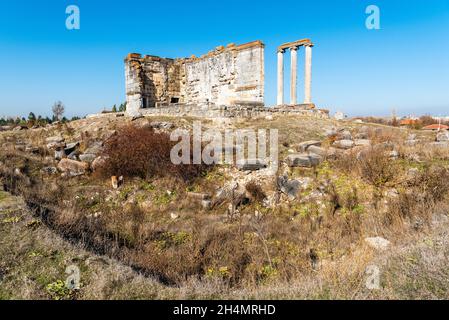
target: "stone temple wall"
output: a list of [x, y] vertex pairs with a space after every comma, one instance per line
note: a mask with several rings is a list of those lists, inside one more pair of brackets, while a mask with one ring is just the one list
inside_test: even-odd
[[139, 54], [129, 54], [125, 60], [126, 91], [127, 99], [127, 109], [129, 114], [136, 114], [147, 108], [156, 108], [172, 104], [210, 104], [231, 106], [236, 105], [243, 105], [260, 106], [264, 104], [264, 45], [259, 40], [241, 45], [230, 44], [226, 48], [222, 46], [199, 58], [194, 57], [181, 59], [168, 59], [148, 55], [143, 57]]
[[153, 56], [146, 56], [142, 57], [136, 54], [129, 54], [125, 66], [126, 89], [127, 101], [127, 108], [132, 111], [136, 112], [142, 108], [151, 108], [155, 107], [157, 103], [170, 103], [172, 98], [180, 98], [181, 94], [181, 65], [172, 59], [166, 59]]

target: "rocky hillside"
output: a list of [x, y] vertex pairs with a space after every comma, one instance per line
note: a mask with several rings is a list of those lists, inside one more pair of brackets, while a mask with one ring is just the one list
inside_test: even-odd
[[[445, 251], [447, 210], [449, 150], [448, 134], [416, 131], [356, 122], [281, 115], [251, 119], [227, 119], [202, 121], [203, 129], [279, 129], [279, 168], [274, 170], [268, 166], [268, 159], [227, 165], [173, 167], [167, 162], [166, 151], [170, 144], [168, 133], [177, 128], [191, 129], [195, 119], [158, 117], [132, 119], [108, 115], [40, 128], [0, 132], [0, 176], [7, 193], [1, 193], [1, 263], [0, 268], [1, 298], [28, 297], [70, 299], [93, 298], [255, 297], [260, 298], [352, 298], [443, 297], [447, 284], [440, 273], [431, 273], [431, 268], [441, 269], [445, 262]], [[64, 284], [65, 270], [70, 265], [79, 266], [81, 279], [80, 289], [67, 289]], [[364, 285], [373, 264], [380, 271], [380, 283], [376, 290]], [[402, 259], [413, 259], [409, 264]]]

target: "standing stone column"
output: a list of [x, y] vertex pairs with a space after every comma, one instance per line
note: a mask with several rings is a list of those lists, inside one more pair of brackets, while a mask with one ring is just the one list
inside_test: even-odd
[[284, 103], [284, 65], [283, 58], [284, 50], [278, 50], [277, 55], [277, 63], [278, 61], [277, 70], [277, 105], [283, 105]]
[[291, 49], [290, 47], [291, 55], [291, 73], [290, 92], [290, 104], [294, 105], [297, 104], [297, 51], [298, 47], [292, 47]]
[[311, 102], [311, 92], [312, 62], [312, 47], [313, 46], [309, 45], [305, 47], [305, 77], [304, 82], [305, 80], [304, 87], [304, 104], [310, 104]]

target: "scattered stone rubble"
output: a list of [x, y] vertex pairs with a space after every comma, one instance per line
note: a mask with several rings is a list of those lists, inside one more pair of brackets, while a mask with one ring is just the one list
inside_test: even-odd
[[[352, 152], [360, 155], [370, 148], [383, 148], [391, 159], [398, 159], [401, 155], [392, 143], [375, 144], [369, 138], [370, 129], [366, 126], [361, 126], [356, 129], [340, 128], [333, 127], [324, 129], [322, 134], [324, 138], [320, 140], [307, 140], [290, 146], [289, 153], [281, 164], [280, 175], [268, 167], [268, 159], [249, 159], [237, 162], [234, 168], [223, 168], [223, 170], [230, 170], [231, 181], [212, 194], [188, 192], [187, 197], [197, 202], [206, 210], [210, 209], [220, 204], [232, 201], [232, 213], [236, 211], [239, 205], [248, 199], [249, 195], [245, 187], [250, 181], [255, 181], [260, 184], [267, 197], [263, 201], [264, 206], [271, 207], [279, 203], [279, 197], [291, 201], [296, 199], [300, 191], [305, 189], [311, 183], [305, 178], [291, 178], [284, 172], [291, 172], [289, 168], [312, 168], [318, 166], [322, 161]], [[105, 157], [101, 155], [103, 151], [103, 141], [115, 133], [115, 130], [97, 130], [102, 136], [96, 135], [87, 146], [81, 143], [82, 139], [74, 134], [69, 142], [59, 134], [45, 139], [45, 146], [54, 152], [46, 167], [42, 168], [42, 173], [49, 175], [55, 175], [61, 172], [63, 177], [76, 177], [94, 171], [106, 161]], [[138, 126], [145, 126], [159, 130], [168, 130], [174, 127], [174, 123], [163, 121], [149, 121], [147, 117], [139, 118], [132, 122]], [[38, 153], [40, 148], [27, 144], [20, 140], [7, 142], [14, 144], [16, 148], [30, 153]], [[326, 190], [317, 189], [310, 192], [302, 201], [321, 201], [326, 194]], [[438, 132], [435, 137], [435, 144], [448, 145], [449, 141], [449, 134], [445, 132]], [[123, 181], [120, 177], [111, 177], [112, 190], [118, 189]], [[411, 134], [406, 138], [407, 144], [414, 145], [420, 142], [415, 134]], [[414, 174], [410, 169], [410, 177]]]
[[[296, 148], [300, 152], [294, 152], [294, 150], [289, 150], [289, 153], [284, 161], [290, 167], [297, 167], [310, 168], [319, 165], [323, 160], [337, 157], [338, 155], [350, 152], [355, 152], [358, 157], [362, 157], [363, 151], [369, 150], [370, 147], [377, 148], [390, 149], [389, 154], [390, 158], [395, 159], [399, 158], [399, 152], [393, 148], [395, 148], [394, 144], [388, 143], [373, 145], [371, 140], [369, 138], [367, 126], [363, 126], [353, 133], [347, 129], [341, 128], [342, 129], [332, 128], [325, 129], [324, 134], [328, 141], [321, 141], [316, 140], [306, 141], [299, 143]], [[329, 141], [333, 143], [329, 147]]]
[[[58, 162], [56, 166], [48, 166], [43, 168], [42, 173], [52, 175], [57, 173], [59, 169], [63, 176], [72, 177], [79, 176], [87, 173], [90, 169], [95, 170], [104, 162], [105, 158], [100, 156], [103, 150], [103, 141], [93, 141], [82, 153], [80, 149], [81, 145], [80, 141], [68, 142], [62, 136], [56, 135], [58, 136], [52, 136], [45, 139], [45, 145], [48, 150], [53, 151], [53, 157], [46, 159], [49, 163], [55, 160]], [[39, 148], [31, 146], [25, 146], [24, 151], [32, 153], [39, 153]], [[105, 136], [110, 136], [115, 133], [110, 133]]]

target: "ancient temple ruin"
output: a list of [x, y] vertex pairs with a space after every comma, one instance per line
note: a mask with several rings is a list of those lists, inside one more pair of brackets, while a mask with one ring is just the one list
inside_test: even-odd
[[221, 46], [205, 55], [198, 58], [194, 56], [181, 59], [170, 59], [147, 55], [143, 57], [139, 54], [129, 54], [125, 61], [126, 71], [126, 83], [127, 105], [128, 110], [135, 111], [142, 109], [163, 107], [172, 104], [209, 104], [230, 106], [235, 105], [264, 105], [264, 45], [259, 40], [242, 45], [229, 44], [225, 47]]
[[278, 66], [277, 81], [278, 85], [277, 90], [277, 105], [284, 105], [284, 66], [283, 57], [286, 50], [290, 50], [291, 59], [290, 68], [291, 66], [290, 79], [290, 105], [297, 105], [297, 52], [299, 48], [304, 47], [305, 49], [305, 58], [304, 91], [304, 105], [308, 105], [311, 104], [311, 94], [312, 50], [313, 45], [309, 38], [287, 43], [280, 45], [277, 50]]
[[[218, 115], [236, 115], [236, 112], [274, 112], [279, 110], [292, 112], [315, 109], [311, 99], [311, 51], [313, 44], [308, 38], [284, 44], [278, 47], [278, 87], [277, 106], [270, 108], [264, 108], [264, 44], [260, 41], [255, 41], [240, 45], [229, 44], [225, 47], [220, 46], [200, 57], [181, 58], [175, 59], [132, 53], [126, 57], [125, 64], [127, 111], [127, 115], [146, 114], [172, 114], [213, 116]], [[304, 46], [306, 59], [304, 84], [305, 92], [305, 99], [303, 104], [297, 104], [297, 49]], [[283, 59], [283, 53], [289, 49], [291, 53], [290, 103], [285, 105], [283, 95], [284, 88]]]

